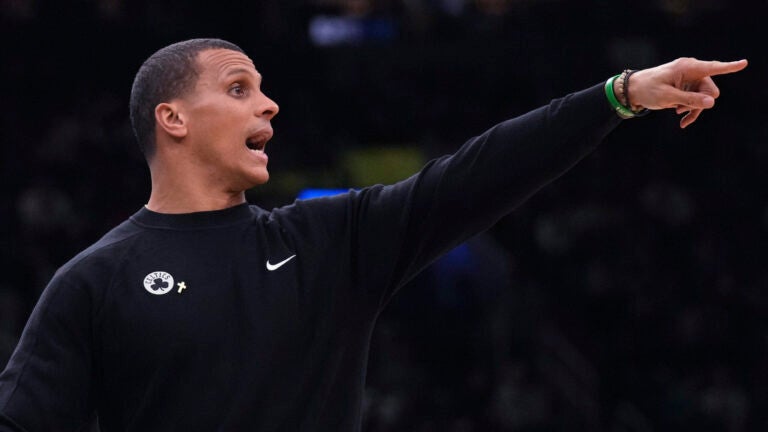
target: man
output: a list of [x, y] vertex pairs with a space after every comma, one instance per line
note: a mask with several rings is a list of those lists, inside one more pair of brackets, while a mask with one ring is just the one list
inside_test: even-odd
[[398, 288], [444, 252], [490, 226], [594, 149], [621, 120], [648, 109], [672, 108], [684, 115], [680, 127], [688, 127], [720, 94], [710, 76], [743, 70], [747, 61], [725, 63], [683, 59], [609, 80], [494, 127], [464, 144], [456, 153], [430, 162], [415, 176], [391, 186], [379, 185], [334, 197], [302, 201], [269, 212], [246, 203], [244, 191], [268, 181], [266, 145], [272, 135], [271, 121], [279, 107], [261, 91], [261, 75], [240, 48], [222, 40], [197, 39], [171, 45], [152, 55], [138, 71], [131, 94], [131, 121], [150, 168], [153, 188], [147, 205], [61, 268], [45, 290], [0, 381], [0, 431], [77, 431], [97, 414], [101, 431], [234, 430], [283, 431], [359, 431], [369, 342], [376, 318]]

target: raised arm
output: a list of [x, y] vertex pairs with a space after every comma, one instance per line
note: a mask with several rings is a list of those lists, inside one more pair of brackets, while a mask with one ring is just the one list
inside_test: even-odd
[[[297, 203], [293, 211], [276, 213], [286, 226], [293, 225], [302, 238], [319, 234], [308, 227], [324, 226], [324, 237], [313, 239], [314, 244], [343, 246], [335, 249], [323, 249], [323, 257], [332, 250], [339, 254], [334, 261], [352, 263], [352, 272], [339, 272], [352, 280], [340, 285], [364, 290], [380, 307], [408, 280], [435, 259], [468, 238], [490, 227], [540, 189], [563, 174], [598, 146], [603, 139], [622, 120], [613, 112], [609, 94], [610, 86], [603, 83], [552, 101], [546, 105], [513, 119], [502, 122], [468, 141], [455, 153], [429, 162], [419, 173], [404, 181], [388, 186], [379, 185], [333, 198]], [[705, 62], [692, 59], [679, 59], [664, 65], [634, 73], [627, 88], [631, 106], [621, 106], [626, 112], [674, 108], [679, 112], [690, 111], [681, 124], [686, 126], [696, 119], [703, 109], [711, 108], [719, 93], [710, 76], [739, 70], [746, 66], [745, 61], [731, 63]]]

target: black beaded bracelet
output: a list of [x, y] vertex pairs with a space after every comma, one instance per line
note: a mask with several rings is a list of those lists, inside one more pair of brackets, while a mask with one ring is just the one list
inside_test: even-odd
[[626, 87], [627, 83], [627, 75], [632, 71], [629, 69], [625, 69], [619, 76], [617, 79], [617, 83], [619, 88], [619, 91], [616, 96], [620, 104], [628, 108], [630, 108], [627, 97]]
[[646, 115], [651, 111], [645, 108], [638, 111], [633, 110], [630, 101], [629, 87], [630, 79], [631, 75], [638, 71], [636, 70], [628, 70], [623, 71], [625, 72], [622, 89], [623, 91], [623, 96], [626, 101], [626, 107], [630, 109], [636, 117]]

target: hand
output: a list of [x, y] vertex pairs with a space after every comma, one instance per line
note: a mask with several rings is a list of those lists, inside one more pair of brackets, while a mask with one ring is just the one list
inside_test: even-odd
[[680, 127], [684, 128], [695, 122], [703, 110], [712, 108], [720, 92], [711, 77], [717, 75], [733, 73], [744, 69], [747, 65], [747, 60], [742, 60], [731, 62], [709, 61], [703, 61], [692, 58], [680, 58], [671, 62], [655, 67], [638, 71], [631, 76], [629, 91], [629, 103], [635, 111], [644, 108], [654, 110], [674, 108], [677, 114], [685, 114], [680, 121]]

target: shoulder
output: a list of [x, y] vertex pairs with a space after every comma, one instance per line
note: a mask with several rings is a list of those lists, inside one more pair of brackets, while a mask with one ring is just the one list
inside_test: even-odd
[[79, 253], [59, 268], [53, 278], [52, 282], [65, 282], [69, 279], [87, 275], [94, 272], [101, 273], [109, 272], [128, 255], [135, 242], [145, 230], [132, 223], [129, 219], [128, 219], [108, 232], [96, 242]]

